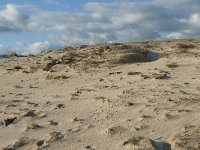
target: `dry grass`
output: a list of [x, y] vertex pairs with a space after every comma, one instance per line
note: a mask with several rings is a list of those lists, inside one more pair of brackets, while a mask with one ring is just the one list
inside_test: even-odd
[[179, 49], [194, 49], [195, 47], [195, 45], [186, 43], [178, 43], [177, 45]]
[[178, 43], [177, 42], [176, 47], [174, 51], [177, 55], [178, 54], [188, 53], [190, 49], [194, 49], [195, 47], [195, 45], [187, 43]]

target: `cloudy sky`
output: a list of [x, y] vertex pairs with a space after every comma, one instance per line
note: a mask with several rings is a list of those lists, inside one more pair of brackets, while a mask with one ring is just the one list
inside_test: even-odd
[[69, 45], [101, 43], [108, 42], [122, 42], [144, 40], [170, 38], [200, 38], [200, 0], [92, 0], [13, 0], [0, 0], [0, 54], [6, 52], [15, 51], [19, 53], [26, 54], [31, 53], [35, 54], [44, 49], [52, 49]]

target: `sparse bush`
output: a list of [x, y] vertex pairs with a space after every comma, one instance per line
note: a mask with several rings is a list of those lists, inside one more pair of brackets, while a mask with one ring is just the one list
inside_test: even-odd
[[183, 43], [178, 43], [177, 45], [179, 49], [191, 49], [195, 48], [195, 45], [191, 44]]
[[189, 51], [189, 49], [194, 49], [195, 47], [195, 45], [186, 43], [179, 43], [175, 44], [178, 46], [175, 48], [175, 53], [178, 54], [188, 53]]

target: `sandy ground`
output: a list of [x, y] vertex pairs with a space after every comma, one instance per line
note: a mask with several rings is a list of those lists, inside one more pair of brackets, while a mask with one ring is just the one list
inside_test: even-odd
[[[200, 149], [200, 41], [196, 40], [173, 40], [171, 41], [156, 41], [106, 45], [82, 46], [75, 48], [64, 48], [55, 52], [43, 52], [35, 57], [31, 56], [27, 57], [12, 57], [0, 60], [0, 149], [7, 150], [39, 150], [41, 149], [50, 150], [149, 150], [158, 149], [169, 150], [169, 143], [172, 150], [196, 150]], [[159, 53], [160, 59], [152, 61], [147, 57], [148, 50]], [[161, 147], [167, 145], [166, 148], [158, 148], [160, 143]]]

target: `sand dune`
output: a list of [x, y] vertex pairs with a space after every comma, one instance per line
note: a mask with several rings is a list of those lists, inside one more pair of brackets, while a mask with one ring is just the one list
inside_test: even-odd
[[43, 52], [35, 56], [18, 57], [17, 55], [5, 56], [6, 58], [0, 60], [0, 119], [1, 123], [0, 128], [0, 149], [7, 150], [13, 150], [17, 149], [24, 150], [38, 150], [42, 149], [51, 150], [59, 149], [64, 150], [151, 150], [156, 149], [171, 150], [196, 150], [200, 149], [200, 113], [200, 40], [169, 40], [167, 41], [150, 41], [130, 43], [99, 44], [95, 45], [83, 45], [75, 48], [71, 47], [67, 47], [54, 51]]

